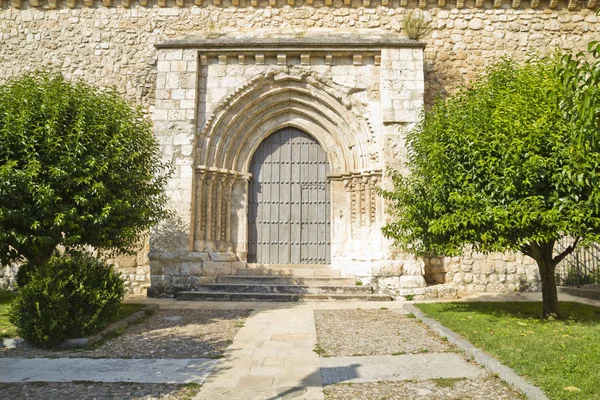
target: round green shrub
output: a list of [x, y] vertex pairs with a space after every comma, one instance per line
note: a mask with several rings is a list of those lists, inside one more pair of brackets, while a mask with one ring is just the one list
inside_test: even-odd
[[125, 292], [124, 284], [119, 274], [115, 273], [110, 266], [86, 253], [71, 252], [62, 256], [53, 256], [43, 269], [30, 274], [30, 280], [25, 286], [21, 287], [17, 296], [13, 301], [10, 313], [10, 321], [17, 326], [17, 331], [20, 336], [34, 344], [44, 347], [51, 347], [67, 339], [85, 336], [108, 324], [115, 315]]

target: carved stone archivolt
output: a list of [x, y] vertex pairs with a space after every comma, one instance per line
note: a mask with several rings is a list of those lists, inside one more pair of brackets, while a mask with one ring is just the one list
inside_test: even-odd
[[365, 114], [360, 105], [354, 104], [331, 84], [311, 72], [293, 73], [285, 69], [279, 72], [270, 72], [255, 77], [226, 97], [207, 120], [200, 134], [202, 144], [198, 149], [197, 155], [199, 163], [237, 171], [247, 171], [252, 154], [263, 140], [272, 133], [286, 126], [291, 126], [311, 133], [324, 149], [328, 155], [332, 170], [339, 173], [345, 171], [371, 169], [374, 161], [371, 155], [374, 141], [374, 134], [368, 122], [361, 116]]

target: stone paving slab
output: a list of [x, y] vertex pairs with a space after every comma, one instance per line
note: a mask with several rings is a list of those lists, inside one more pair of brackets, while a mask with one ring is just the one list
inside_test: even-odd
[[319, 356], [313, 352], [316, 342], [316, 332], [312, 309], [298, 308], [254, 311], [234, 338], [232, 345], [224, 352], [224, 358], [220, 360], [195, 399], [200, 400], [233, 400], [237, 399], [250, 400], [289, 399], [323, 400]]
[[431, 353], [427, 354], [412, 354], [396, 356], [369, 356], [321, 358], [321, 369], [323, 385], [329, 385], [342, 382], [347, 383], [356, 383], [385, 381], [420, 380], [442, 378], [477, 378], [487, 375], [486, 371], [482, 368], [466, 361], [462, 355], [451, 353]]
[[29, 359], [19, 358], [2, 358], [0, 362], [0, 382], [6, 383], [29, 382], [70, 382], [77, 381], [110, 382], [163, 383], [198, 383], [202, 384], [213, 369], [217, 361], [210, 359], [100, 359], [74, 358], [60, 358], [56, 359], [42, 358]]

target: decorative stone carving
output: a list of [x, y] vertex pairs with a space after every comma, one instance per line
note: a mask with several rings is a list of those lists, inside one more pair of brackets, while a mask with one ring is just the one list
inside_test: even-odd
[[194, 251], [230, 253], [234, 250], [231, 240], [231, 204], [233, 185], [236, 180], [244, 180], [248, 179], [249, 174], [243, 174], [238, 172], [202, 166], [197, 166], [196, 171], [195, 227], [194, 240]]
[[381, 199], [377, 192], [381, 182], [382, 170], [373, 170], [346, 174], [334, 175], [329, 176], [331, 180], [341, 181], [346, 192], [346, 202], [349, 207], [350, 221], [350, 238], [354, 239], [358, 238], [362, 227], [369, 227], [380, 224]]

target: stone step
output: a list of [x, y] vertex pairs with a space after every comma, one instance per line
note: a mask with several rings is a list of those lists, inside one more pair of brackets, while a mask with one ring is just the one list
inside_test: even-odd
[[254, 284], [237, 284], [228, 283], [224, 284], [204, 284], [198, 285], [198, 290], [202, 292], [215, 292], [238, 293], [271, 293], [304, 294], [372, 294], [373, 292], [371, 287], [351, 285], [284, 285]]
[[290, 302], [319, 301], [323, 302], [330, 301], [393, 301], [393, 297], [388, 295], [376, 294], [299, 294], [265, 293], [239, 293], [217, 292], [183, 291], [176, 294], [176, 299], [183, 301], [242, 301], [265, 302]]
[[238, 268], [235, 275], [242, 276], [281, 276], [304, 277], [340, 277], [341, 275], [340, 270], [320, 269], [303, 269], [299, 268], [285, 269], [273, 269], [251, 268]]
[[326, 264], [275, 264], [253, 263], [247, 263], [248, 268], [272, 269], [330, 269], [330, 265]]
[[217, 276], [217, 283], [237, 283], [252, 284], [250, 283], [279, 285], [283, 284], [292, 285], [354, 285], [356, 281], [354, 278], [341, 278], [319, 277], [302, 277], [267, 275], [250, 276], [228, 275]]

